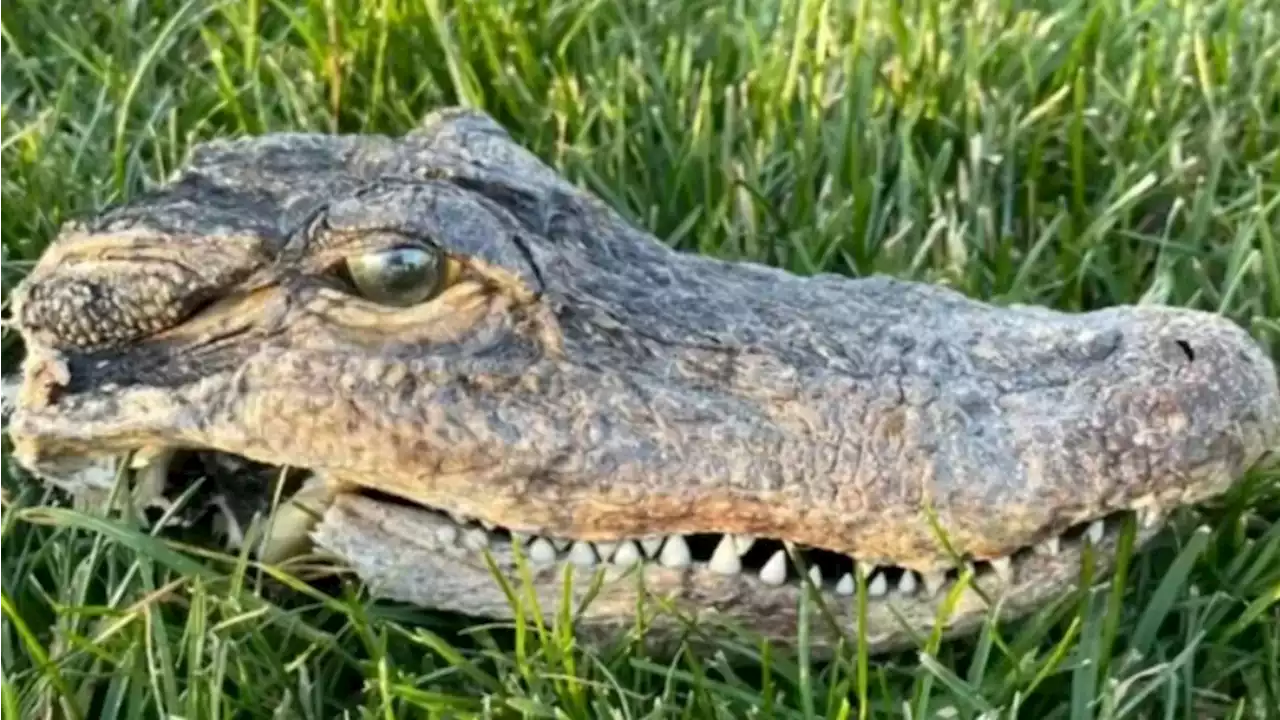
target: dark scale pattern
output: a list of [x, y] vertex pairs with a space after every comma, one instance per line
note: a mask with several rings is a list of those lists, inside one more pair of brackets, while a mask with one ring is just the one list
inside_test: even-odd
[[[536, 159], [485, 115], [445, 109], [402, 138], [284, 134], [208, 143], [171, 183], [64, 234], [16, 293], [20, 326], [33, 357], [11, 431], [19, 461], [51, 473], [76, 454], [169, 444], [208, 448], [266, 463], [311, 469], [323, 477], [527, 531], [596, 539], [675, 533], [749, 533], [923, 571], [948, 566], [925, 512], [935, 513], [958, 551], [979, 558], [998, 557], [1143, 499], [1168, 507], [1217, 494], [1280, 438], [1280, 393], [1273, 364], [1238, 326], [1208, 313], [1160, 307], [1121, 307], [1081, 314], [991, 306], [946, 289], [887, 278], [798, 277], [779, 270], [674, 252]], [[347, 255], [376, 251], [407, 239], [441, 249], [462, 266], [457, 284], [426, 303], [406, 309], [374, 305], [336, 282], [331, 269]], [[379, 532], [332, 542], [363, 554], [352, 561], [367, 568], [397, 554]], [[746, 622], [771, 628], [778, 597], [723, 601]], [[1055, 565], [1044, 581], [1065, 584], [1069, 568]], [[435, 598], [420, 587], [401, 586], [402, 595]]]

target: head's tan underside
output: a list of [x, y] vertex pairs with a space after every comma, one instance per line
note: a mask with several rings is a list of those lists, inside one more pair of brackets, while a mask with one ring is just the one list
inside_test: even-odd
[[[63, 232], [15, 294], [14, 313], [28, 352], [11, 432], [18, 462], [38, 475], [88, 495], [110, 487], [117, 458], [128, 456], [140, 497], [173, 498], [200, 478], [210, 490], [194, 494], [188, 518], [211, 512], [232, 537], [272, 501], [277, 467], [297, 470], [259, 551], [274, 561], [315, 544], [349, 564], [381, 595], [495, 619], [512, 612], [484, 557], [519, 585], [527, 576], [544, 612], [558, 607], [565, 570], [573, 569], [575, 600], [602, 583], [577, 620], [584, 638], [612, 637], [635, 626], [638, 596], [708, 624], [728, 623], [783, 641], [794, 640], [800, 593], [813, 590], [829, 611], [812, 619], [818, 646], [856, 631], [855, 598], [867, 598], [866, 634], [876, 649], [900, 646], [933, 626], [944, 599], [957, 600], [944, 630], [969, 630], [993, 611], [1012, 616], [1037, 608], [1077, 582], [1083, 552], [1093, 552], [1104, 569], [1128, 520], [1145, 541], [1171, 508], [1220, 494], [1280, 438], [1280, 398], [1274, 365], [1240, 328], [1209, 313], [1161, 307], [1119, 307], [1079, 314], [983, 304], [946, 289], [885, 278], [811, 277], [672, 251], [536, 159], [482, 113], [444, 109], [403, 137], [280, 134], [208, 143], [166, 185]], [[685, 628], [667, 615], [648, 628], [654, 639], [675, 639]], [[959, 574], [979, 590], [956, 590]]]

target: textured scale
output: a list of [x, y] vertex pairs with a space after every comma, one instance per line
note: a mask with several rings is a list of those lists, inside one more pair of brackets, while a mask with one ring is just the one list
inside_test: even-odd
[[[950, 290], [888, 278], [798, 277], [776, 269], [675, 252], [554, 172], [483, 115], [451, 108], [436, 113], [403, 138], [286, 133], [206, 143], [169, 183], [60, 236], [15, 294], [16, 315], [29, 351], [22, 397], [10, 429], [20, 463], [49, 476], [64, 474], [86, 455], [118, 453], [148, 444], [209, 448], [266, 463], [306, 468], [345, 487], [361, 487], [531, 533], [607, 541], [674, 533], [719, 532], [777, 538], [929, 573], [950, 567], [927, 516], [934, 512], [959, 552], [975, 558], [999, 557], [1150, 495], [1166, 507], [1217, 495], [1280, 439], [1280, 399], [1274, 365], [1238, 326], [1209, 313], [1161, 307], [1120, 307], [1079, 314], [983, 304]], [[394, 596], [454, 609], [464, 599], [501, 615], [499, 590], [482, 585], [485, 571], [449, 560], [423, 543], [434, 534], [388, 531], [415, 512], [350, 494], [332, 507], [316, 536]], [[336, 281], [332, 270], [347, 254], [377, 250], [398, 237], [420, 238], [463, 264], [462, 279], [434, 300], [407, 309], [375, 305]], [[669, 585], [697, 608], [702, 601], [780, 638], [794, 626], [782, 591], [754, 603], [733, 578]], [[1009, 610], [1030, 608], [1070, 582], [1070, 553], [1027, 575]], [[603, 629], [625, 620], [631, 598], [620, 588], [596, 620]], [[415, 557], [414, 572], [388, 572], [387, 557]], [[914, 617], [931, 617], [932, 599], [905, 599]], [[878, 614], [874, 635], [901, 639]], [[975, 622], [977, 606], [958, 616], [956, 628]]]

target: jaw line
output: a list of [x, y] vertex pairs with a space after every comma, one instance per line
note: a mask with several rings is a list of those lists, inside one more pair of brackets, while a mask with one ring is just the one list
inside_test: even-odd
[[[707, 623], [735, 626], [783, 642], [795, 640], [795, 617], [803, 589], [811, 587], [807, 578], [797, 579], [795, 566], [788, 563], [791, 577], [781, 585], [767, 585], [749, 569], [732, 576], [715, 573], [701, 560], [683, 568], [664, 567], [652, 559], [626, 569], [604, 562], [591, 569], [573, 566], [562, 555], [552, 564], [538, 565], [529, 561], [527, 544], [518, 554], [511, 541], [490, 537], [483, 552], [440, 540], [438, 529], [458, 526], [445, 511], [397, 498], [381, 499], [360, 487], [328, 484], [313, 472], [311, 481], [333, 488], [328, 502], [311, 511], [306, 533], [321, 553], [335, 555], [358, 574], [375, 596], [500, 621], [514, 617], [515, 610], [491, 571], [490, 561], [508, 584], [520, 589], [516, 597], [534, 597], [543, 611], [560, 606], [567, 569], [571, 571], [573, 609], [586, 629], [612, 637], [635, 624], [642, 586], [651, 608], [663, 606], [676, 610], [659, 636], [669, 639], [686, 621], [671, 625], [680, 614]], [[913, 638], [930, 634], [944, 605], [954, 602], [942, 632], [947, 635], [970, 630], [995, 610], [1003, 618], [1014, 618], [1035, 610], [1079, 584], [1083, 555], [1080, 542], [1064, 541], [1058, 556], [1024, 550], [1016, 553], [1014, 582], [1005, 584], [994, 572], [978, 573], [969, 578], [970, 587], [956, 592], [952, 578], [931, 596], [922, 589], [906, 596], [893, 587], [885, 595], [867, 597], [868, 626], [877, 630], [868, 639], [876, 651], [911, 645]], [[826, 623], [820, 642], [831, 645], [843, 637], [855, 637], [857, 595], [836, 594], [828, 577], [820, 599], [836, 624]], [[1094, 552], [1095, 578], [1107, 574], [1114, 562], [1119, 538], [1118, 525], [1112, 523]], [[117, 476], [103, 477], [100, 462], [93, 477], [61, 478], [67, 490], [110, 491]], [[1162, 522], [1136, 528], [1135, 549], [1162, 530]], [[580, 606], [593, 582], [598, 590], [585, 608]], [[279, 520], [281, 505], [267, 520], [269, 528]]]
[[[650, 561], [624, 569], [603, 562], [588, 570], [562, 560], [539, 566], [529, 561], [527, 550], [518, 553], [511, 542], [492, 542], [481, 552], [440, 541], [436, 532], [452, 523], [443, 513], [418, 506], [385, 502], [363, 494], [339, 494], [311, 535], [319, 550], [336, 555], [356, 570], [375, 596], [430, 608], [501, 620], [515, 619], [517, 610], [492, 573], [495, 568], [520, 603], [533, 598], [547, 618], [562, 611], [566, 576], [571, 584], [571, 610], [581, 628], [615, 637], [636, 623], [640, 587], [644, 587], [648, 608], [668, 607], [678, 612], [665, 619], [645, 618], [670, 627], [659, 628], [664, 638], [689, 618], [708, 623], [734, 626], [781, 641], [795, 641], [795, 618], [803, 590], [813, 586], [793, 577], [780, 586], [768, 586], [747, 571], [731, 576], [713, 573], [702, 562], [677, 570]], [[1084, 542], [1067, 540], [1056, 557], [1024, 551], [1010, 585], [991, 572], [972, 575], [962, 590], [952, 580], [930, 597], [921, 590], [908, 596], [891, 589], [886, 596], [867, 598], [867, 623], [879, 632], [867, 638], [875, 651], [911, 645], [913, 636], [928, 636], [946, 605], [954, 601], [942, 632], [947, 635], [971, 629], [995, 611], [1005, 620], [1022, 616], [1079, 586], [1085, 553]], [[815, 638], [825, 647], [855, 636], [858, 595], [836, 595], [828, 580], [820, 598], [832, 620]], [[1123, 525], [1113, 524], [1093, 550], [1093, 580], [1108, 574], [1115, 562]], [[1164, 528], [1162, 522], [1135, 528], [1134, 549], [1141, 547]]]
[[[414, 512], [413, 523], [419, 531], [399, 533], [401, 540], [419, 548], [451, 556], [455, 550], [470, 550], [478, 560], [480, 547], [490, 550], [501, 567], [509, 570], [517, 566], [514, 544], [507, 528], [414, 500], [373, 491], [369, 484], [334, 480], [321, 470], [289, 467], [308, 478], [298, 492], [281, 496], [282, 506], [298, 499], [309, 505], [314, 527], [330, 506], [342, 502], [372, 503], [401, 512]], [[40, 473], [43, 477], [73, 493], [88, 491], [97, 494], [112, 491], [122, 466], [129, 468], [124, 477], [133, 480], [134, 494], [143, 504], [159, 498], [163, 503], [170, 463], [180, 449], [143, 448], [122, 455], [82, 456], [63, 456], [78, 468], [67, 473]], [[1041, 544], [1031, 551], [1032, 541], [1003, 558], [1014, 560], [1017, 567], [1038, 574], [1064, 564], [1057, 552], [1045, 553]], [[540, 536], [559, 542], [617, 543], [627, 541], [640, 542], [641, 536], [606, 539], [519, 533], [523, 538], [522, 560], [528, 560], [529, 541]], [[1146, 542], [1163, 524], [1157, 515], [1156, 522], [1139, 522], [1137, 542]], [[691, 562], [689, 571], [734, 581], [737, 576], [713, 573], [704, 560]], [[658, 564], [656, 551], [641, 562], [646, 570], [683, 572], [683, 568], [668, 568]], [[471, 531], [486, 539], [478, 545], [452, 542]], [[1134, 510], [1112, 512], [1106, 526], [1106, 539], [1113, 540], [1117, 530], [1114, 515]], [[209, 447], [187, 450], [243, 459], [240, 455]], [[749, 578], [760, 593], [778, 590], [778, 586]], [[661, 539], [678, 535], [687, 537], [699, 534], [696, 530], [691, 533], [657, 533], [645, 537]], [[286, 467], [258, 463], [280, 478]], [[877, 565], [865, 566], [862, 561], [846, 555], [870, 575]], [[776, 541], [790, 548], [792, 540], [763, 536], [759, 539]], [[892, 561], [879, 563], [881, 567], [911, 570]], [[437, 530], [451, 529], [450, 542], [443, 542]], [[599, 566], [612, 569], [620, 568], [599, 556]], [[270, 501], [276, 490], [265, 486], [263, 497]], [[279, 515], [280, 507], [264, 505], [263, 509]], [[813, 549], [843, 555], [841, 552], [810, 545]], [[410, 525], [410, 517], [401, 517], [399, 527]], [[788, 569], [797, 570], [792, 557], [788, 557]], [[495, 529], [504, 532], [500, 540], [492, 535]], [[716, 530], [704, 530], [703, 534], [724, 535]], [[570, 562], [559, 557], [551, 566]], [[477, 561], [474, 566], [485, 569], [484, 561]]]

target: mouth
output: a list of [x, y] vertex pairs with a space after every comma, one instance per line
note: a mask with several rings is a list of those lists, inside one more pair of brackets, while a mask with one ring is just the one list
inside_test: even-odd
[[[417, 552], [434, 554], [456, 566], [454, 572], [490, 573], [485, 554], [512, 577], [523, 563], [537, 582], [552, 582], [570, 568], [578, 573], [601, 571], [609, 581], [638, 571], [659, 585], [676, 576], [703, 586], [733, 587], [760, 596], [786, 597], [807, 586], [838, 602], [864, 592], [869, 600], [931, 604], [946, 596], [963, 574], [971, 573], [973, 582], [986, 591], [1013, 591], [1033, 585], [1060, 585], [1063, 578], [1078, 573], [1084, 554], [1091, 549], [1108, 561], [1128, 523], [1135, 525], [1137, 543], [1145, 542], [1162, 528], [1165, 514], [1149, 499], [1075, 524], [995, 558], [954, 557], [954, 566], [947, 570], [922, 572], [900, 565], [867, 562], [847, 554], [782, 538], [711, 532], [648, 535], [601, 540], [526, 533], [443, 508], [430, 507], [365, 487], [343, 487], [319, 505], [298, 502], [310, 488], [324, 487], [323, 480], [309, 470], [274, 466], [218, 450], [137, 450], [52, 479], [72, 492], [108, 492], [119, 477], [128, 481], [133, 502], [152, 524], [237, 551], [250, 542], [259, 559], [282, 560], [302, 552], [329, 533], [322, 527], [333, 507], [379, 508], [383, 530], [393, 526], [396, 546], [383, 548], [387, 556], [396, 556], [407, 542]], [[280, 521], [280, 508], [302, 507], [302, 520]], [[256, 539], [248, 537], [254, 524], [265, 529]]]

